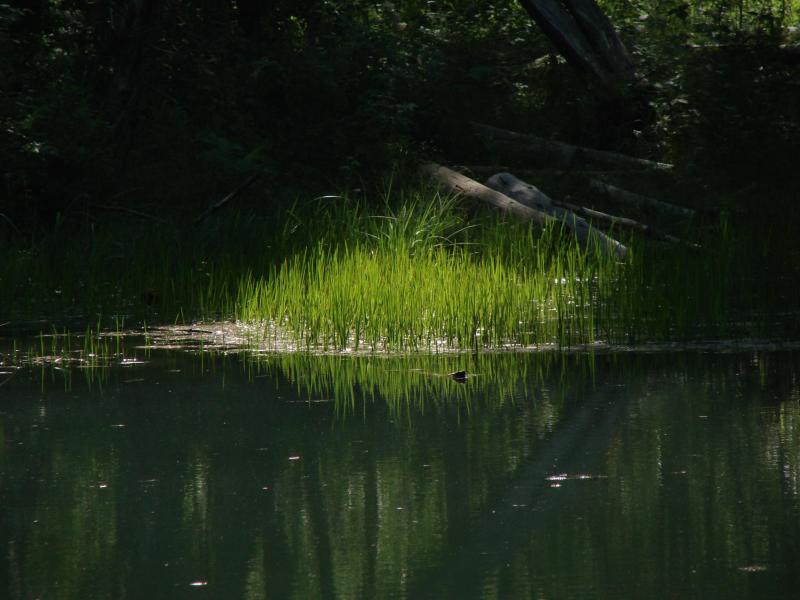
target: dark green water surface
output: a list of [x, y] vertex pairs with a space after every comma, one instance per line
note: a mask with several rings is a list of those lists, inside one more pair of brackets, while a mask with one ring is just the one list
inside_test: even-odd
[[[4, 368], [0, 376], [0, 599], [170, 598], [533, 598], [797, 598], [800, 594], [800, 354], [789, 352], [573, 354], [511, 354], [433, 358], [271, 357], [254, 360], [157, 351], [101, 369]], [[460, 368], [476, 374], [460, 384], [445, 375]]]

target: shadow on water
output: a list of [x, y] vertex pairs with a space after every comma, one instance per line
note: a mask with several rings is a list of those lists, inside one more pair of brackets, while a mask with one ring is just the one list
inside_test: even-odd
[[518, 466], [499, 496], [490, 500], [468, 528], [453, 531], [448, 543], [453, 550], [443, 563], [433, 567], [410, 586], [409, 598], [482, 597], [486, 589], [486, 580], [491, 581], [518, 554], [524, 551], [539, 524], [568, 503], [565, 498], [575, 496], [575, 486], [562, 483], [571, 480], [582, 481], [607, 479], [603, 472], [603, 458], [607, 453], [614, 426], [624, 412], [625, 398], [617, 398], [606, 390], [596, 390], [592, 398], [565, 414], [556, 428], [542, 443], [535, 454], [529, 457]]
[[[499, 354], [391, 357], [219, 354], [142, 350], [135, 341], [122, 348], [111, 341], [105, 361], [12, 364], [5, 352], [0, 403], [0, 522], [0, 596], [12, 598], [199, 597], [266, 598], [773, 597], [792, 597], [800, 581], [795, 568], [800, 552], [800, 356], [795, 352], [678, 352], [610, 354]], [[467, 370], [466, 381], [449, 374]]]

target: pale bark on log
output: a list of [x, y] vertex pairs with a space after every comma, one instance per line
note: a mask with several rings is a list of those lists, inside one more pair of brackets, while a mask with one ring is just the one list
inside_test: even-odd
[[509, 173], [498, 173], [489, 178], [486, 183], [487, 187], [502, 193], [506, 196], [513, 199], [530, 208], [544, 212], [561, 222], [572, 231], [583, 248], [592, 245], [598, 245], [610, 254], [616, 255], [619, 259], [624, 259], [627, 253], [627, 249], [624, 245], [595, 228], [585, 220], [564, 207], [558, 206], [543, 192], [534, 186], [517, 178]]
[[598, 150], [545, 139], [531, 134], [524, 134], [474, 122], [472, 126], [481, 139], [494, 149], [504, 151], [504, 159], [511, 157], [522, 159], [545, 165], [566, 169], [591, 165], [600, 165], [613, 170], [639, 170], [668, 171], [672, 169], [673, 165], [632, 157], [618, 153]]
[[522, 219], [533, 221], [542, 226], [556, 222], [555, 218], [542, 211], [528, 207], [459, 173], [435, 163], [428, 163], [422, 167], [422, 171], [444, 186], [448, 191], [471, 198], [480, 200], [505, 211], [509, 212]]
[[493, 175], [486, 181], [485, 185], [490, 188], [500, 192], [513, 199], [531, 208], [538, 210], [548, 211], [554, 204], [553, 200], [543, 192], [534, 186], [522, 180], [507, 172], [501, 172]]
[[611, 200], [639, 208], [649, 209], [672, 215], [690, 218], [695, 216], [697, 211], [631, 192], [606, 183], [597, 179], [590, 179], [589, 184], [590, 190]]
[[596, 245], [620, 260], [624, 260], [627, 254], [627, 248], [591, 226], [584, 220], [567, 211], [552, 207], [552, 201], [546, 195], [539, 191], [537, 197], [541, 202], [543, 197], [550, 201], [546, 209], [544, 204], [539, 208], [532, 202], [532, 206], [528, 206], [498, 191], [483, 185], [455, 171], [434, 163], [430, 163], [422, 167], [423, 171], [451, 192], [482, 201], [513, 214], [521, 219], [533, 221], [542, 226], [549, 224], [562, 224], [573, 232], [582, 248]]

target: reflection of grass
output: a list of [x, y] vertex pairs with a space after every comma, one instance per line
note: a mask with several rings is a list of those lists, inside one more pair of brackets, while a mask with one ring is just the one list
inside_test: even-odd
[[[295, 384], [299, 395], [310, 400], [330, 397], [341, 412], [350, 412], [357, 409], [373, 398], [385, 398], [391, 407], [401, 411], [407, 408], [423, 409], [427, 405], [456, 401], [463, 402], [465, 410], [469, 410], [469, 399], [477, 391], [491, 391], [494, 398], [501, 403], [514, 398], [535, 395], [535, 391], [521, 384], [527, 377], [527, 362], [493, 355], [450, 357], [411, 356], [395, 358], [385, 356], [368, 357], [315, 356], [297, 354], [293, 355], [280, 355], [258, 360], [253, 364], [256, 371], [278, 372]], [[470, 375], [465, 383], [459, 383], [449, 376], [454, 370], [466, 367]]]
[[[568, 388], [567, 371], [577, 366], [587, 373], [594, 372], [594, 359], [591, 353], [484, 353], [433, 355], [416, 353], [404, 356], [380, 355], [316, 355], [305, 353], [266, 354], [244, 350], [232, 355], [214, 350], [156, 349], [152, 346], [142, 349], [142, 336], [106, 335], [90, 330], [83, 334], [60, 334], [40, 335], [29, 340], [25, 350], [13, 350], [0, 356], [0, 364], [29, 371], [43, 388], [62, 383], [72, 389], [76, 373], [89, 386], [106, 384], [129, 376], [128, 366], [174, 364], [175, 360], [186, 361], [186, 373], [223, 373], [240, 370], [246, 379], [253, 381], [265, 376], [275, 380], [289, 382], [295, 389], [297, 401], [312, 403], [331, 401], [340, 417], [363, 411], [374, 399], [381, 399], [395, 416], [441, 409], [470, 413], [475, 398], [481, 398], [496, 406], [523, 400], [536, 402], [545, 415], [541, 424], [552, 423], [560, 411], [561, 400], [557, 393]], [[451, 375], [457, 371], [467, 371], [466, 380], [458, 380]]]
[[[478, 399], [494, 407], [517, 402], [529, 407], [535, 405], [540, 417], [537, 421], [543, 432], [558, 419], [563, 403], [563, 394], [572, 386], [567, 373], [581, 372], [581, 379], [594, 377], [594, 356], [590, 353], [565, 354], [551, 352], [534, 354], [502, 353], [487, 353], [456, 355], [359, 356], [313, 355], [300, 353], [263, 355], [243, 355], [243, 364], [251, 378], [266, 375], [291, 382], [299, 399], [306, 402], [332, 401], [339, 417], [362, 413], [376, 398], [385, 402], [391, 414], [398, 418], [417, 413], [445, 410], [467, 415], [473, 410], [473, 403]], [[463, 383], [450, 376], [456, 370], [465, 370], [468, 376]]]
[[170, 323], [198, 318], [237, 318], [264, 325], [266, 335], [280, 338], [296, 349], [332, 350], [345, 348], [430, 351], [550, 343], [565, 345], [603, 340], [610, 342], [695, 337], [718, 329], [726, 319], [732, 246], [724, 235], [698, 256], [680, 248], [661, 253], [634, 240], [629, 259], [620, 265], [593, 248], [584, 252], [556, 226], [542, 232], [493, 212], [468, 215], [455, 201], [424, 189], [389, 196], [378, 210], [351, 199], [337, 198], [287, 209], [269, 222], [236, 214], [198, 229], [167, 231], [153, 223], [123, 234], [111, 225], [84, 233], [60, 228], [31, 248], [14, 248], [0, 266], [0, 307], [19, 320], [32, 313], [73, 314], [84, 323], [98, 314], [129, 314], [152, 322]]

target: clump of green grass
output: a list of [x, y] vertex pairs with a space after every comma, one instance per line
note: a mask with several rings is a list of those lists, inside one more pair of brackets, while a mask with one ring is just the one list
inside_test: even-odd
[[[692, 304], [677, 306], [676, 311], [662, 310], [668, 299], [661, 297], [675, 283], [674, 264], [645, 263], [646, 249], [634, 241], [628, 262], [619, 263], [600, 248], [581, 249], [559, 226], [539, 230], [495, 213], [468, 216], [452, 198], [428, 193], [389, 199], [377, 215], [360, 205], [343, 203], [325, 210], [311, 225], [313, 244], [305, 244], [260, 275], [250, 271], [240, 282], [235, 301], [236, 319], [267, 322], [270, 334], [289, 332], [295, 345], [312, 350], [348, 349], [415, 350], [471, 349], [542, 344], [572, 345], [603, 341], [635, 341], [657, 331], [671, 339], [693, 324]], [[689, 285], [702, 283], [683, 270]], [[716, 301], [723, 287], [703, 302]], [[684, 284], [679, 288], [691, 298]]]

